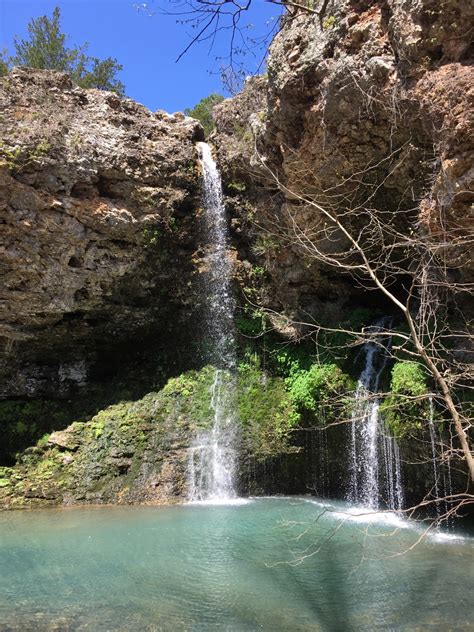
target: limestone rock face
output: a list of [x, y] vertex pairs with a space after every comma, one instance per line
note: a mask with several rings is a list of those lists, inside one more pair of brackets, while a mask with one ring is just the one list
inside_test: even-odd
[[[127, 340], [137, 347], [147, 333], [169, 336], [168, 324], [184, 318], [187, 287], [192, 270], [191, 254], [195, 246], [195, 212], [199, 204], [199, 179], [194, 142], [203, 136], [199, 123], [180, 114], [153, 113], [129, 99], [121, 99], [112, 93], [76, 88], [66, 74], [50, 71], [15, 69], [0, 81], [0, 209], [1, 227], [0, 266], [2, 278], [0, 308], [0, 395], [6, 397], [65, 393], [87, 382], [97, 366], [108, 371], [101, 351], [109, 354]], [[117, 363], [117, 356], [107, 362]]]
[[[456, 230], [460, 246], [448, 254], [448, 264], [453, 264], [466, 282], [473, 278], [468, 249], [462, 246], [472, 224], [473, 165], [472, 160], [474, 72], [468, 25], [473, 22], [473, 4], [455, 0], [421, 0], [415, 3], [403, 0], [329, 0], [322, 16], [295, 9], [273, 41], [268, 61], [268, 78], [248, 81], [242, 94], [215, 107], [218, 131], [216, 138], [227, 183], [242, 182], [247, 186], [247, 199], [253, 198], [252, 222], [242, 232], [249, 236], [248, 254], [259, 253], [271, 278], [268, 305], [302, 318], [325, 310], [325, 296], [333, 306], [364, 299], [363, 292], [342, 275], [318, 265], [289, 239], [285, 239], [285, 227], [296, 216], [307, 227], [320, 220], [315, 209], [303, 208], [294, 194], [307, 194], [320, 203], [347, 212], [365, 205], [398, 218], [401, 230], [407, 230], [409, 221], [436, 235], [445, 228]], [[245, 225], [246, 219], [235, 203], [236, 225]], [[277, 176], [285, 188], [277, 190], [273, 176]], [[238, 120], [240, 136], [232, 127], [232, 120]], [[245, 110], [245, 104], [258, 104]], [[324, 250], [332, 245], [319, 244]]]

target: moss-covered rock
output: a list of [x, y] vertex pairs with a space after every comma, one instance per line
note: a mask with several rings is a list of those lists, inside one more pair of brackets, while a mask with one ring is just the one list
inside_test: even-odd
[[381, 404], [381, 412], [392, 434], [398, 438], [403, 438], [415, 434], [419, 434], [426, 424], [429, 414], [428, 388], [426, 374], [418, 363], [410, 361], [399, 361], [394, 364], [391, 375], [390, 393]]
[[[148, 394], [138, 401], [124, 401], [103, 410], [85, 422], [75, 422], [65, 429], [44, 436], [34, 445], [21, 454], [16, 467], [0, 468], [0, 505], [4, 508], [18, 508], [81, 503], [160, 503], [183, 499], [187, 494], [187, 467], [190, 447], [199, 432], [211, 426], [213, 421], [212, 390], [216, 370], [210, 366], [197, 371], [191, 371], [169, 380], [161, 391]], [[224, 387], [230, 390], [229, 405], [237, 412], [235, 416], [240, 425], [239, 439], [242, 443], [242, 459], [249, 453], [263, 459], [289, 450], [288, 436], [296, 417], [291, 399], [282, 379], [269, 377], [258, 368], [243, 364], [236, 375], [224, 374]]]

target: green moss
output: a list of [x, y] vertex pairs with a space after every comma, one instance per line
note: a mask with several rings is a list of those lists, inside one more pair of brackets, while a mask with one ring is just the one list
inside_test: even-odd
[[[13, 481], [11, 490], [5, 482], [3, 498], [8, 497], [8, 502], [38, 506], [44, 503], [62, 502], [65, 493], [68, 501], [115, 502], [130, 502], [143, 488], [143, 463], [150, 474], [157, 477], [166, 458], [186, 460], [185, 449], [199, 432], [210, 427], [213, 421], [212, 393], [216, 375], [215, 367], [207, 366], [198, 371], [190, 371], [169, 380], [160, 392], [153, 392], [136, 401], [123, 401], [102, 410], [85, 422], [75, 422], [55, 437], [47, 434], [34, 446], [24, 451], [16, 468], [0, 470], [0, 480]], [[342, 397], [349, 384], [347, 376], [334, 364], [318, 365], [304, 348], [282, 352], [270, 368], [278, 368], [279, 375], [272, 375], [261, 369], [258, 354], [250, 352], [235, 373], [224, 371], [220, 373], [220, 387], [224, 396], [224, 413], [232, 415], [239, 424], [242, 453], [263, 459], [293, 450], [291, 440], [293, 430], [304, 415], [318, 416], [321, 407], [332, 407], [334, 398]]]
[[101, 437], [103, 433], [105, 425], [105, 421], [98, 419], [93, 425], [92, 423], [92, 428], [94, 436], [97, 439]]
[[428, 392], [428, 388], [426, 375], [420, 364], [408, 361], [395, 362], [392, 369], [390, 386], [391, 394], [385, 398], [381, 405], [381, 412], [393, 435], [399, 438], [418, 432], [423, 426], [429, 416], [429, 407], [428, 400], [425, 396]]
[[236, 407], [238, 419], [241, 425], [244, 440], [251, 448], [252, 453], [257, 456], [275, 454], [288, 450], [288, 440], [290, 431], [299, 422], [299, 417], [283, 379], [278, 377], [270, 377], [262, 371], [254, 364], [242, 363], [239, 367], [237, 379], [236, 396]]
[[213, 414], [211, 406], [211, 390], [215, 375], [215, 368], [208, 366], [198, 371], [190, 371], [168, 381], [161, 393], [164, 401], [164, 410], [168, 415], [172, 408], [175, 407], [175, 412], [188, 417], [199, 427], [207, 427], [210, 423]]
[[42, 447], [46, 445], [49, 439], [50, 435], [51, 434], [45, 434], [38, 440], [37, 445], [38, 447]]

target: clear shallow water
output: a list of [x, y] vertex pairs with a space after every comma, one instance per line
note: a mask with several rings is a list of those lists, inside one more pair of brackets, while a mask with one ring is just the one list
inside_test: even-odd
[[226, 630], [310, 631], [319, 630], [473, 630], [474, 542], [471, 538], [437, 536], [426, 537], [414, 550], [398, 556], [418, 539], [421, 533], [391, 515], [380, 520], [356, 510], [348, 517], [346, 504], [283, 498], [254, 500], [245, 504], [203, 506], [196, 504], [165, 508], [140, 507], [86, 508], [0, 514], [0, 630], [188, 630], [193, 631]]

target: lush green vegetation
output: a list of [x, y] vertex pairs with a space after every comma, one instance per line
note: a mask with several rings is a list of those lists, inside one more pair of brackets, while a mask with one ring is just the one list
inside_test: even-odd
[[236, 407], [238, 420], [241, 425], [243, 437], [253, 455], [259, 457], [280, 453], [289, 449], [288, 441], [291, 430], [299, 421], [299, 415], [294, 404], [283, 379], [279, 377], [270, 377], [259, 368], [257, 362], [245, 362], [240, 364], [238, 373], [236, 395], [237, 403]]
[[326, 421], [334, 416], [344, 400], [340, 398], [354, 385], [351, 380], [336, 364], [331, 363], [327, 364], [313, 364], [309, 370], [300, 370], [286, 380], [292, 400], [299, 410], [315, 412], [324, 408], [326, 409], [324, 417]]
[[[8, 498], [12, 506], [33, 506], [56, 502], [66, 493], [72, 498], [106, 502], [121, 502], [124, 495], [135, 501], [141, 492], [140, 473], [144, 461], [154, 464], [158, 471], [164, 458], [185, 458], [185, 452], [173, 457], [173, 450], [188, 446], [201, 429], [210, 428], [215, 417], [211, 401], [216, 374], [214, 366], [207, 366], [198, 371], [190, 371], [169, 380], [161, 391], [150, 393], [137, 401], [124, 401], [104, 409], [85, 421], [76, 421], [63, 430], [51, 434], [45, 433], [34, 445], [22, 452], [17, 468], [0, 467], [0, 498]], [[224, 404], [238, 421], [244, 450], [258, 458], [276, 455], [289, 450], [289, 433], [299, 417], [283, 378], [267, 376], [256, 364], [249, 361], [240, 365], [236, 375], [222, 371], [220, 378]], [[32, 431], [28, 424], [40, 423], [51, 424], [51, 404], [38, 402], [27, 404], [5, 403], [3, 411], [15, 425], [20, 433]], [[58, 402], [58, 412], [62, 405]]]
[[401, 438], [421, 429], [429, 413], [429, 404], [426, 396], [428, 392], [427, 377], [420, 364], [409, 361], [401, 361], [395, 363], [392, 369], [390, 388], [390, 394], [382, 401], [381, 412], [391, 431], [395, 436]]
[[66, 45], [67, 36], [61, 32], [60, 18], [61, 20], [60, 7], [55, 7], [51, 17], [44, 15], [30, 21], [28, 25], [29, 38], [24, 40], [14, 39], [15, 53], [10, 57], [4, 50], [0, 59], [0, 75], [7, 73], [12, 66], [24, 66], [33, 68], [57, 70], [68, 73], [79, 86], [86, 88], [95, 88], [114, 91], [120, 95], [124, 95], [124, 85], [116, 76], [123, 69], [115, 58], [109, 57], [102, 60], [87, 54], [88, 43], [70, 48]]
[[220, 103], [224, 100], [224, 96], [214, 93], [204, 98], [196, 105], [192, 108], [187, 108], [183, 111], [186, 115], [194, 118], [200, 121], [203, 127], [206, 137], [210, 134], [215, 127], [215, 123], [213, 118], [212, 111], [214, 106]]

